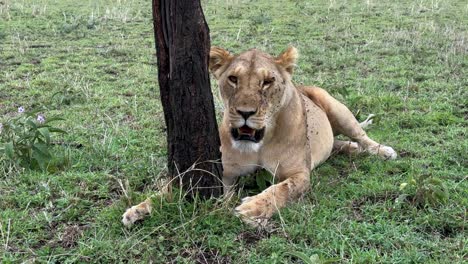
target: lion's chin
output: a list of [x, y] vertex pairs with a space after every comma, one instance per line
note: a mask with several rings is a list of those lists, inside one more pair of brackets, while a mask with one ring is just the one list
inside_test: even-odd
[[232, 139], [231, 141], [232, 143], [232, 147], [235, 149], [239, 150], [240, 152], [247, 153], [257, 152], [259, 151], [261, 146], [262, 146], [262, 143], [258, 143], [250, 141], [244, 140], [236, 140]]

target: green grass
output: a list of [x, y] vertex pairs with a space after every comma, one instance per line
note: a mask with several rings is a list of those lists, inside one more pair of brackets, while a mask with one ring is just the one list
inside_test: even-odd
[[[150, 3], [142, 0], [53, 1], [49, 0], [0, 0], [0, 122], [22, 105], [29, 109], [43, 104], [50, 108], [49, 114], [58, 114], [64, 117], [61, 127], [70, 132], [58, 140], [84, 145], [80, 148], [56, 146], [54, 151], [70, 160], [69, 165], [54, 173], [11, 171], [0, 176], [0, 258], [5, 262], [128, 262], [181, 263], [185, 262], [280, 263], [301, 262], [290, 252], [298, 252], [324, 260], [338, 258], [340, 263], [463, 263], [468, 259], [466, 216], [468, 191], [467, 176], [468, 54], [468, 7], [465, 1], [273, 1], [203, 1], [213, 44], [238, 52], [254, 47], [276, 54], [290, 44], [295, 45], [301, 53], [294, 82], [321, 86], [347, 105], [361, 120], [369, 113], [378, 115], [378, 122], [368, 130], [371, 137], [396, 149], [400, 156], [396, 161], [384, 161], [372, 156], [335, 156], [312, 172], [312, 191], [300, 201], [284, 209], [272, 219], [271, 230], [254, 230], [243, 224], [231, 213], [234, 205], [208, 201], [185, 202], [177, 200], [160, 204], [150, 218], [130, 229], [124, 228], [120, 222], [121, 215], [128, 206], [142, 200], [155, 191], [157, 179], [165, 173], [166, 153], [165, 128], [158, 90]], [[422, 174], [429, 174], [443, 180], [449, 193], [446, 204], [426, 207], [410, 203], [396, 204], [400, 184]]]

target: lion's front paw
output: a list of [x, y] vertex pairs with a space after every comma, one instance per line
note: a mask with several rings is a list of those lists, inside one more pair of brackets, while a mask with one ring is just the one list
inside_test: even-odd
[[130, 208], [128, 208], [122, 217], [122, 222], [125, 226], [130, 227], [134, 223], [137, 221], [142, 219], [151, 212], [152, 208], [151, 203], [151, 201], [148, 197], [148, 199], [141, 203]]
[[277, 208], [272, 203], [272, 197], [269, 197], [268, 194], [262, 193], [252, 197], [246, 197], [242, 199], [242, 204], [235, 208], [236, 215], [240, 217], [243, 221], [251, 225], [256, 226], [261, 226], [266, 224], [269, 218], [273, 215]]

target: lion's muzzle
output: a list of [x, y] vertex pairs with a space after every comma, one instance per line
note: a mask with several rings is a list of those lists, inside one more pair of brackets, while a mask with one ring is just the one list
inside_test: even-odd
[[257, 143], [261, 141], [262, 140], [264, 136], [265, 128], [257, 129], [250, 128], [249, 126], [245, 125], [239, 128], [232, 128], [231, 130], [231, 134], [234, 140], [239, 141], [243, 140], [250, 141]]

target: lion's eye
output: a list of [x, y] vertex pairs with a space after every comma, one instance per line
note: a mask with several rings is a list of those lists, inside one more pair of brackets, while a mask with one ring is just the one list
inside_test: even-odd
[[275, 78], [273, 77], [269, 78], [268, 78], [263, 81], [263, 87], [266, 87], [271, 85], [275, 80]]
[[238, 78], [235, 76], [230, 76], [228, 77], [229, 81], [230, 81], [235, 84], [237, 84]]

